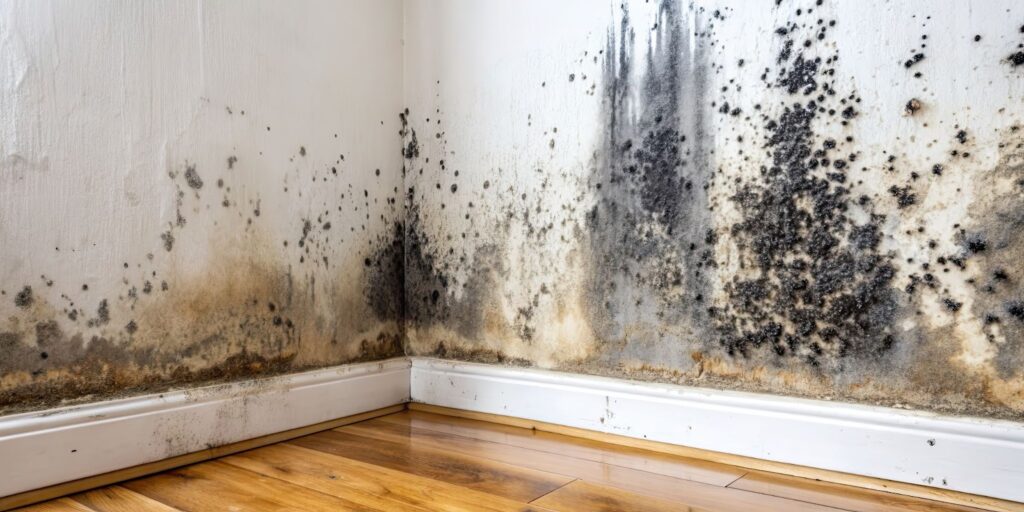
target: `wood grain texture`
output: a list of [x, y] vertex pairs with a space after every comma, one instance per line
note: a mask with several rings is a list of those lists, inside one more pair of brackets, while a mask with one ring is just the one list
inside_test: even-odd
[[377, 509], [252, 472], [218, 461], [212, 461], [133, 481], [123, 484], [129, 489], [174, 507], [193, 512], [209, 512], [230, 510], [247, 511], [278, 511], [282, 510], [329, 511], [373, 511]]
[[755, 505], [759, 510], [774, 511], [824, 511], [829, 509], [818, 505], [700, 483], [637, 470], [513, 446], [457, 436], [437, 431], [418, 429], [402, 425], [384, 422], [365, 422], [343, 427], [336, 430], [412, 446], [428, 446], [553, 473], [558, 473], [595, 484], [618, 488], [622, 490], [675, 502], [679, 505], [699, 506], [739, 512]]
[[724, 486], [734, 481], [746, 473], [746, 469], [697, 459], [682, 457], [629, 447], [612, 445], [582, 438], [572, 437], [531, 429], [526, 429], [493, 423], [415, 411], [406, 412], [380, 417], [380, 421], [398, 424], [420, 429], [425, 429], [567, 456], [689, 480]]
[[432, 413], [566, 435], [621, 446], [631, 447], [691, 458], [695, 458], [743, 468], [830, 482], [848, 486], [880, 491], [947, 503], [979, 508], [995, 512], [1024, 512], [1024, 504], [989, 497], [862, 476], [746, 457], [653, 441], [570, 427], [522, 418], [462, 410], [413, 402], [407, 405], [410, 410]]
[[712, 512], [708, 509], [682, 506], [678, 503], [640, 495], [617, 489], [593, 484], [581, 481], [576, 481], [553, 492], [535, 501], [536, 504], [558, 511], [571, 512], [581, 511], [600, 512]]
[[71, 497], [76, 501], [87, 506], [97, 512], [175, 512], [179, 510], [120, 486], [111, 486], [79, 494]]
[[290, 441], [295, 445], [338, 455], [363, 462], [458, 485], [519, 501], [528, 502], [569, 482], [573, 478], [437, 449], [392, 442], [335, 431], [329, 431]]
[[980, 512], [981, 509], [915, 498], [889, 493], [852, 487], [826, 482], [764, 472], [751, 472], [742, 478], [731, 484], [730, 488], [739, 489], [797, 500], [822, 504], [855, 512]]
[[98, 512], [69, 498], [62, 498], [34, 505], [17, 509], [17, 512]]
[[398, 412], [405, 409], [404, 403], [333, 420], [226, 445], [214, 447], [209, 449], [90, 477], [0, 498], [0, 511], [7, 510], [120, 482], [199, 462], [258, 447], [276, 443], [343, 425]]
[[353, 460], [323, 452], [286, 444], [281, 444], [250, 451], [223, 459], [227, 463], [325, 493], [367, 504], [381, 506], [383, 510], [443, 510], [455, 512], [518, 512], [532, 509], [527, 504], [440, 481]]
[[462, 512], [644, 511], [789, 512], [975, 512], [979, 509], [872, 490], [754, 470], [648, 450], [646, 446], [626, 446], [531, 429], [416, 411], [333, 425], [332, 429], [159, 474], [29, 507], [28, 512], [206, 511], [337, 510], [418, 512], [438, 510]]

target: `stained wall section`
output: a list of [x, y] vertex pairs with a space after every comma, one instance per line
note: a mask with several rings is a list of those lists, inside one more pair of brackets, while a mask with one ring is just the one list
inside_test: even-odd
[[405, 5], [405, 155], [407, 347], [410, 354], [554, 368], [592, 374], [871, 403], [1019, 420], [1024, 412], [1024, 294], [1020, 261], [1024, 139], [1019, 127], [1024, 115], [1024, 10], [1015, 2], [736, 2], [628, 1], [596, 6], [591, 2], [479, 2], [449, 0]]
[[401, 274], [391, 267], [401, 245], [401, 155], [397, 149], [401, 103], [401, 1], [338, 2], [108, 2], [40, 1], [3, 3], [0, 10], [0, 320], [0, 411], [8, 412], [231, 378], [240, 378], [401, 355]]

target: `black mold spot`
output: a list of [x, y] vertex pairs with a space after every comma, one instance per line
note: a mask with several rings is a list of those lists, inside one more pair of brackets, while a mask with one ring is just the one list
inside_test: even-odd
[[910, 68], [922, 61], [926, 56], [922, 53], [916, 53], [913, 57], [904, 62], [905, 68]]
[[15, 295], [14, 302], [15, 305], [20, 308], [25, 309], [29, 308], [34, 302], [34, 297], [32, 288], [26, 285]]
[[400, 135], [407, 139], [402, 151], [403, 157], [407, 159], [414, 159], [419, 157], [420, 151], [419, 144], [415, 130], [409, 127], [409, 121], [408, 119], [409, 111], [407, 107], [405, 111], [399, 114], [401, 125]]
[[1005, 307], [1006, 308], [1006, 312], [1018, 320], [1024, 321], [1024, 301], [1019, 300], [1015, 300], [1007, 303]]
[[898, 208], [903, 209], [913, 205], [916, 203], [916, 195], [909, 186], [898, 187], [894, 185], [887, 190], [891, 195], [897, 199], [897, 204]]
[[1008, 62], [1014, 67], [1024, 65], [1024, 52], [1020, 51], [1014, 53], [1007, 57]]
[[160, 235], [163, 242], [163, 246], [167, 252], [173, 251], [172, 250], [175, 242], [175, 238], [171, 230], [169, 230]]
[[188, 165], [185, 172], [185, 177], [187, 185], [193, 189], [198, 190], [203, 187], [204, 183], [196, 170], [195, 165]]
[[88, 320], [88, 326], [92, 327], [96, 327], [108, 324], [110, 320], [109, 305], [107, 299], [102, 299], [99, 304], [97, 309], [96, 318]]
[[965, 244], [966, 248], [969, 252], [974, 254], [986, 251], [987, 246], [987, 242], [978, 235], [974, 235], [976, 236], [969, 237], [965, 240]]
[[908, 115], [913, 115], [917, 113], [922, 107], [922, 103], [917, 98], [913, 98], [909, 100], [905, 106], [905, 113]]

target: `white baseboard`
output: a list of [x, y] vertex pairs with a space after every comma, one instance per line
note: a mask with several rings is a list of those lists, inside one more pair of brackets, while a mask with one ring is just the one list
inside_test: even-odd
[[831, 402], [637, 382], [548, 371], [418, 358], [402, 358], [344, 366], [303, 373], [51, 410], [0, 417], [0, 497], [390, 406], [408, 401], [514, 417], [767, 460], [953, 490], [1015, 501], [1024, 501], [1024, 423], [945, 417], [924, 413]]
[[949, 417], [877, 407], [803, 399], [636, 382], [540, 370], [511, 368], [413, 357], [411, 381], [411, 400], [428, 404], [515, 417], [756, 458], [965, 492], [1015, 501], [1024, 501], [1024, 423]]
[[409, 398], [409, 359], [399, 358], [385, 361], [348, 365], [277, 377], [191, 389], [65, 408], [0, 417], [0, 497], [288, 430], [406, 402]]

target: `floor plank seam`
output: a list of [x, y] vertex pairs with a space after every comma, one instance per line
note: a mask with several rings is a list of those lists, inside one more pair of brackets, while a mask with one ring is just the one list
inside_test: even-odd
[[[683, 480], [697, 484], [706, 485], [714, 487], [726, 488], [750, 472], [746, 471], [740, 476], [726, 485], [718, 485], [698, 480], [661, 473], [599, 460], [580, 457], [542, 449], [524, 447], [517, 445], [488, 440], [446, 431], [421, 427], [409, 427], [417, 429], [449, 435], [478, 442], [507, 446], [526, 451], [532, 451], [569, 458], [576, 460], [607, 465], [628, 470]], [[472, 455], [479, 458], [508, 464], [500, 459], [482, 455]], [[349, 425], [344, 425], [331, 430], [343, 431]], [[724, 466], [733, 467], [744, 470], [748, 468], [722, 464]], [[574, 477], [574, 475], [563, 473], [556, 473], [565, 476]], [[365, 421], [372, 421], [380, 418], [373, 418]], [[355, 436], [359, 433], [350, 433]], [[551, 472], [550, 470], [537, 470]]]
[[732, 485], [736, 483], [745, 477], [750, 474], [750, 471], [746, 471], [723, 487], [732, 489]]
[[579, 478], [575, 478], [569, 482], [568, 482], [537, 497], [529, 501], [528, 504], [533, 504], [537, 501], [562, 489], [567, 486], [580, 480]]

